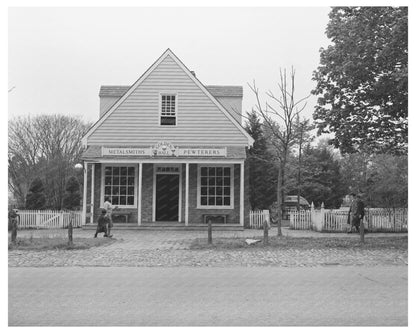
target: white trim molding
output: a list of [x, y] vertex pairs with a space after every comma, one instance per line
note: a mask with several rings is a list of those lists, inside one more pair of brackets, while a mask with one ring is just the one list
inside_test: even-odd
[[82, 199], [83, 207], [82, 213], [83, 225], [87, 224], [86, 223], [86, 219], [87, 203], [87, 184], [88, 166], [88, 162], [85, 162], [84, 160], [83, 177], [83, 201]]
[[188, 226], [189, 222], [189, 169], [190, 165], [189, 163], [185, 163], [185, 225]]
[[240, 213], [239, 211], [240, 219], [240, 225], [243, 226], [244, 226], [244, 162], [241, 162], [240, 167]]
[[139, 163], [138, 176], [138, 187], [137, 191], [138, 191], [137, 201], [138, 213], [138, 225], [141, 225], [142, 219], [142, 177], [143, 163]]
[[91, 191], [90, 212], [91, 216], [90, 219], [90, 223], [93, 223], [94, 221], [94, 201], [95, 183], [95, 163], [92, 163], [91, 166]]

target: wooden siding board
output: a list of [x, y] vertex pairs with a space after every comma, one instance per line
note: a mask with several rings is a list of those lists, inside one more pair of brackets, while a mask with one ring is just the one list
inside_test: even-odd
[[[113, 144], [118, 142], [152, 144], [161, 139], [170, 141], [174, 144], [182, 143], [197, 144], [206, 144], [207, 140], [212, 144], [236, 144], [247, 145], [247, 139], [241, 132], [172, 59], [168, 56], [153, 71], [127, 98], [88, 138], [88, 144], [99, 144], [104, 145]], [[159, 93], [171, 91], [178, 94], [178, 103], [177, 126], [169, 127], [159, 125]]]

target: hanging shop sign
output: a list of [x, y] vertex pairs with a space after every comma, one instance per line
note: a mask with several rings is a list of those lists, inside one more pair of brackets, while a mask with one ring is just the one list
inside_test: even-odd
[[115, 147], [102, 147], [102, 156], [127, 156], [136, 157], [140, 156], [169, 157], [227, 157], [227, 147], [219, 148], [209, 148], [205, 147], [195, 148], [181, 148], [173, 146], [170, 142], [165, 141], [161, 141], [151, 147], [147, 148], [137, 148]]
[[159, 142], [153, 147], [151, 148], [153, 156], [177, 156], [177, 147], [174, 147], [170, 142], [162, 141], [160, 142]]

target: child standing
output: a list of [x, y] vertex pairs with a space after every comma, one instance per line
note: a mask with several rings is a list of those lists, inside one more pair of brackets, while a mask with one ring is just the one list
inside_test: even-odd
[[109, 237], [112, 237], [111, 233], [111, 229], [113, 225], [112, 217], [112, 213], [113, 209], [117, 209], [118, 208], [117, 206], [113, 206], [111, 202], [111, 198], [109, 197], [105, 197], [104, 208], [107, 211], [106, 216], [107, 216], [109, 220], [107, 233]]

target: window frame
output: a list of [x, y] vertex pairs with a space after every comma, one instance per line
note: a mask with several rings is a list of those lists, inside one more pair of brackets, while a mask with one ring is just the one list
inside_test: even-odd
[[[235, 192], [234, 183], [234, 164], [200, 164], [198, 165], [197, 174], [197, 209], [234, 209], [234, 190]], [[203, 167], [229, 167], [230, 169], [230, 205], [226, 206], [224, 205], [220, 206], [212, 205], [201, 205], [201, 168]]]
[[101, 173], [101, 188], [100, 207], [103, 207], [104, 203], [105, 193], [105, 168], [108, 167], [134, 167], [134, 204], [132, 205], [119, 205], [121, 204], [116, 205], [113, 203], [111, 203], [115, 206], [119, 206], [117, 207], [122, 208], [130, 209], [137, 208], [138, 194], [137, 188], [138, 176], [138, 165], [136, 164], [113, 163], [112, 163], [104, 163], [106, 164], [101, 164], [102, 168]]
[[[178, 123], [178, 93], [176, 92], [168, 91], [164, 91], [159, 93], [159, 127], [168, 128], [172, 128], [177, 127]], [[175, 117], [174, 115], [175, 121], [175, 125], [168, 125], [162, 124], [162, 100], [162, 96], [175, 96]], [[164, 117], [169, 117], [173, 118], [173, 116], [163, 116]]]

